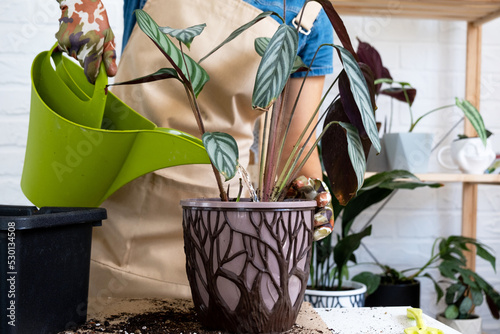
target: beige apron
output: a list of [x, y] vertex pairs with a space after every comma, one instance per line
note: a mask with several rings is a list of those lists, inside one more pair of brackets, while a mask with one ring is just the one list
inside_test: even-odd
[[[94, 229], [91, 270], [90, 307], [99, 312], [108, 297], [123, 297], [140, 298], [157, 297], [190, 298], [190, 291], [185, 271], [185, 257], [183, 248], [181, 199], [205, 197], [219, 197], [212, 169], [207, 165], [189, 165], [159, 170], [139, 178], [122, 188], [102, 205], [108, 210], [108, 218], [101, 228]], [[254, 52], [254, 40], [258, 37], [271, 37], [278, 24], [273, 18], [266, 18], [201, 63], [211, 77], [199, 97], [203, 117], [207, 131], [221, 131], [231, 133], [238, 142], [240, 153], [240, 163], [245, 167], [248, 163], [249, 150], [253, 140], [252, 130], [259, 113], [251, 109], [251, 94], [260, 57]], [[182, 28], [206, 22], [205, 31], [194, 40], [189, 51], [183, 48], [193, 59], [198, 60], [226, 38], [230, 32], [257, 16], [261, 11], [240, 0], [149, 0], [144, 8], [160, 26]], [[199, 137], [198, 129], [182, 85], [177, 80], [165, 80], [160, 82], [129, 86], [118, 86], [113, 91], [130, 106], [160, 126], [182, 130]], [[146, 35], [136, 26], [122, 56], [115, 81], [119, 82], [149, 74], [163, 67], [170, 67], [163, 55]], [[238, 185], [232, 184], [231, 189], [232, 196], [236, 195]]]

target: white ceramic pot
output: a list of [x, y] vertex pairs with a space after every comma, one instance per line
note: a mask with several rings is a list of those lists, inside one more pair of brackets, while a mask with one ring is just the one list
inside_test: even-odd
[[315, 308], [351, 308], [364, 307], [365, 301], [365, 294], [367, 290], [366, 286], [362, 283], [351, 281], [344, 281], [343, 286], [345, 289], [337, 291], [330, 291], [306, 289], [304, 299], [308, 302]]
[[432, 146], [433, 138], [433, 134], [429, 133], [415, 133], [388, 133], [384, 135], [384, 147], [387, 158], [388, 167], [392, 170], [400, 169], [409, 171], [413, 173], [426, 173], [428, 170], [428, 164]]
[[[438, 154], [438, 160], [441, 165], [449, 169], [460, 169], [463, 173], [476, 174], [483, 174], [495, 159], [496, 155], [492, 147], [490, 140], [487, 140], [487, 145], [485, 146], [480, 138], [467, 138], [454, 141], [449, 145], [442, 148]], [[445, 157], [448, 153], [451, 157], [453, 164], [447, 163]]]
[[448, 319], [442, 314], [437, 315], [437, 320], [458, 331], [465, 334], [482, 334], [482, 319], [478, 316], [474, 314], [474, 318], [468, 319]]

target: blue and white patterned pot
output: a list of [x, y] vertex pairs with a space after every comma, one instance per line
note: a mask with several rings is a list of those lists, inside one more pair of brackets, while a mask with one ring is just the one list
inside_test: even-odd
[[304, 300], [311, 303], [314, 308], [353, 308], [364, 307], [365, 301], [365, 296], [367, 289], [365, 285], [361, 283], [352, 281], [345, 281], [343, 284], [343, 289], [338, 291], [334, 290], [327, 291], [325, 290], [316, 290], [306, 289]]

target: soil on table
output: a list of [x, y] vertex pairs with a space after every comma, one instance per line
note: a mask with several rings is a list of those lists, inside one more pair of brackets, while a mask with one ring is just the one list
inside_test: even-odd
[[[161, 334], [165, 333], [180, 334], [230, 334], [226, 332], [207, 330], [198, 322], [192, 302], [188, 300], [159, 300], [155, 299], [139, 300], [112, 299], [97, 313], [89, 309], [87, 322], [79, 327], [74, 329], [61, 332], [60, 334], [83, 334], [106, 333], [135, 334]], [[285, 334], [326, 334], [330, 331], [309, 303], [304, 303], [301, 309], [295, 325]]]

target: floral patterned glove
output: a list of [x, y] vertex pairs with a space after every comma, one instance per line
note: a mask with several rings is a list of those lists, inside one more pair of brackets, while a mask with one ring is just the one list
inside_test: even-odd
[[108, 76], [114, 76], [117, 70], [115, 46], [114, 41], [114, 35], [109, 25], [107, 14], [103, 4], [100, 0], [58, 0], [62, 13], [60, 20], [60, 26], [59, 30], [56, 34], [60, 50], [64, 51], [79, 61], [89, 82], [94, 83], [98, 75], [101, 62], [104, 61], [105, 68]]
[[313, 237], [314, 241], [320, 240], [329, 235], [333, 231], [334, 221], [333, 209], [331, 201], [332, 198], [327, 186], [321, 180], [317, 179], [306, 178], [305, 176], [301, 176], [296, 179], [293, 182], [287, 193], [286, 198], [300, 198], [312, 200], [316, 200], [317, 204], [316, 212], [314, 218], [314, 230]]

